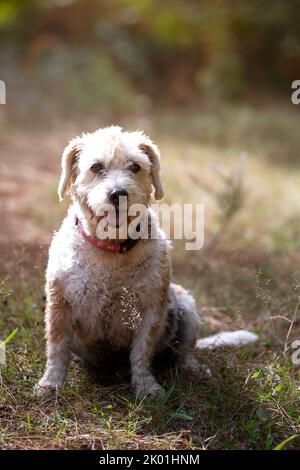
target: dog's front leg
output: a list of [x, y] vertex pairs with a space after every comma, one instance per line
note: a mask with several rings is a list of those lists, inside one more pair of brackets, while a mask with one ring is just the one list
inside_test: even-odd
[[37, 388], [38, 394], [44, 394], [63, 385], [67, 377], [71, 356], [69, 348], [72, 334], [72, 330], [70, 314], [70, 306], [64, 299], [62, 291], [58, 281], [54, 281], [47, 284], [46, 290], [47, 292], [47, 299], [45, 323], [46, 323], [47, 357], [47, 361], [45, 371], [43, 376], [39, 382]]
[[163, 387], [157, 383], [151, 371], [151, 364], [153, 356], [161, 334], [162, 321], [158, 315], [152, 312], [148, 312], [144, 318], [137, 331], [133, 340], [130, 357], [131, 369], [131, 373], [132, 377], [131, 382], [135, 389], [136, 396], [140, 399], [148, 395], [153, 396], [161, 396], [165, 393]]

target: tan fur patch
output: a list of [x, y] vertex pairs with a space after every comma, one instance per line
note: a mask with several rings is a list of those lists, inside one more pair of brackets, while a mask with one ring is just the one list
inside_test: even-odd
[[149, 336], [152, 338], [153, 337], [157, 337], [158, 331], [159, 333], [160, 325], [159, 323], [154, 323], [150, 328], [149, 332]]
[[55, 280], [48, 283], [46, 287], [47, 302], [46, 311], [46, 336], [48, 340], [53, 343], [57, 343], [69, 328], [70, 326], [70, 313], [69, 306], [63, 296], [63, 291], [59, 281]]
[[74, 331], [75, 335], [79, 342], [83, 343], [86, 342], [87, 338], [87, 332], [85, 328], [84, 327], [83, 323], [78, 320], [77, 320], [74, 326]]

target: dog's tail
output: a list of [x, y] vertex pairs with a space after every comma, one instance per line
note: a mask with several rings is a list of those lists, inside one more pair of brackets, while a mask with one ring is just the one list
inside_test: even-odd
[[204, 338], [197, 340], [196, 347], [200, 349], [213, 349], [221, 347], [240, 347], [250, 343], [255, 342], [259, 337], [255, 334], [246, 330], [237, 330], [239, 331], [225, 332], [221, 332], [215, 335]]

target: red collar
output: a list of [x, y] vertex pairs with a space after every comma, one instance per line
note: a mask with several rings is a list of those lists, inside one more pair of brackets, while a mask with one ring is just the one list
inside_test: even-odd
[[103, 240], [98, 239], [87, 234], [84, 229], [78, 217], [75, 217], [75, 224], [78, 228], [79, 231], [85, 240], [89, 242], [94, 246], [101, 249], [122, 254], [127, 252], [131, 249], [138, 243], [139, 239], [135, 239], [129, 238], [124, 242], [120, 244], [111, 244]]

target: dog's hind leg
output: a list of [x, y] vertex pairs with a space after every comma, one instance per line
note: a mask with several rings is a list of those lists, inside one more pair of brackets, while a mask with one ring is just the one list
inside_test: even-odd
[[171, 344], [176, 351], [176, 354], [178, 358], [178, 365], [185, 371], [189, 373], [196, 374], [208, 373], [208, 371], [205, 367], [200, 365], [196, 356], [196, 344], [202, 324], [200, 317], [197, 310], [194, 298], [182, 287], [173, 283], [170, 284], [169, 297], [169, 309], [176, 318], [177, 322], [175, 334], [171, 340]]

